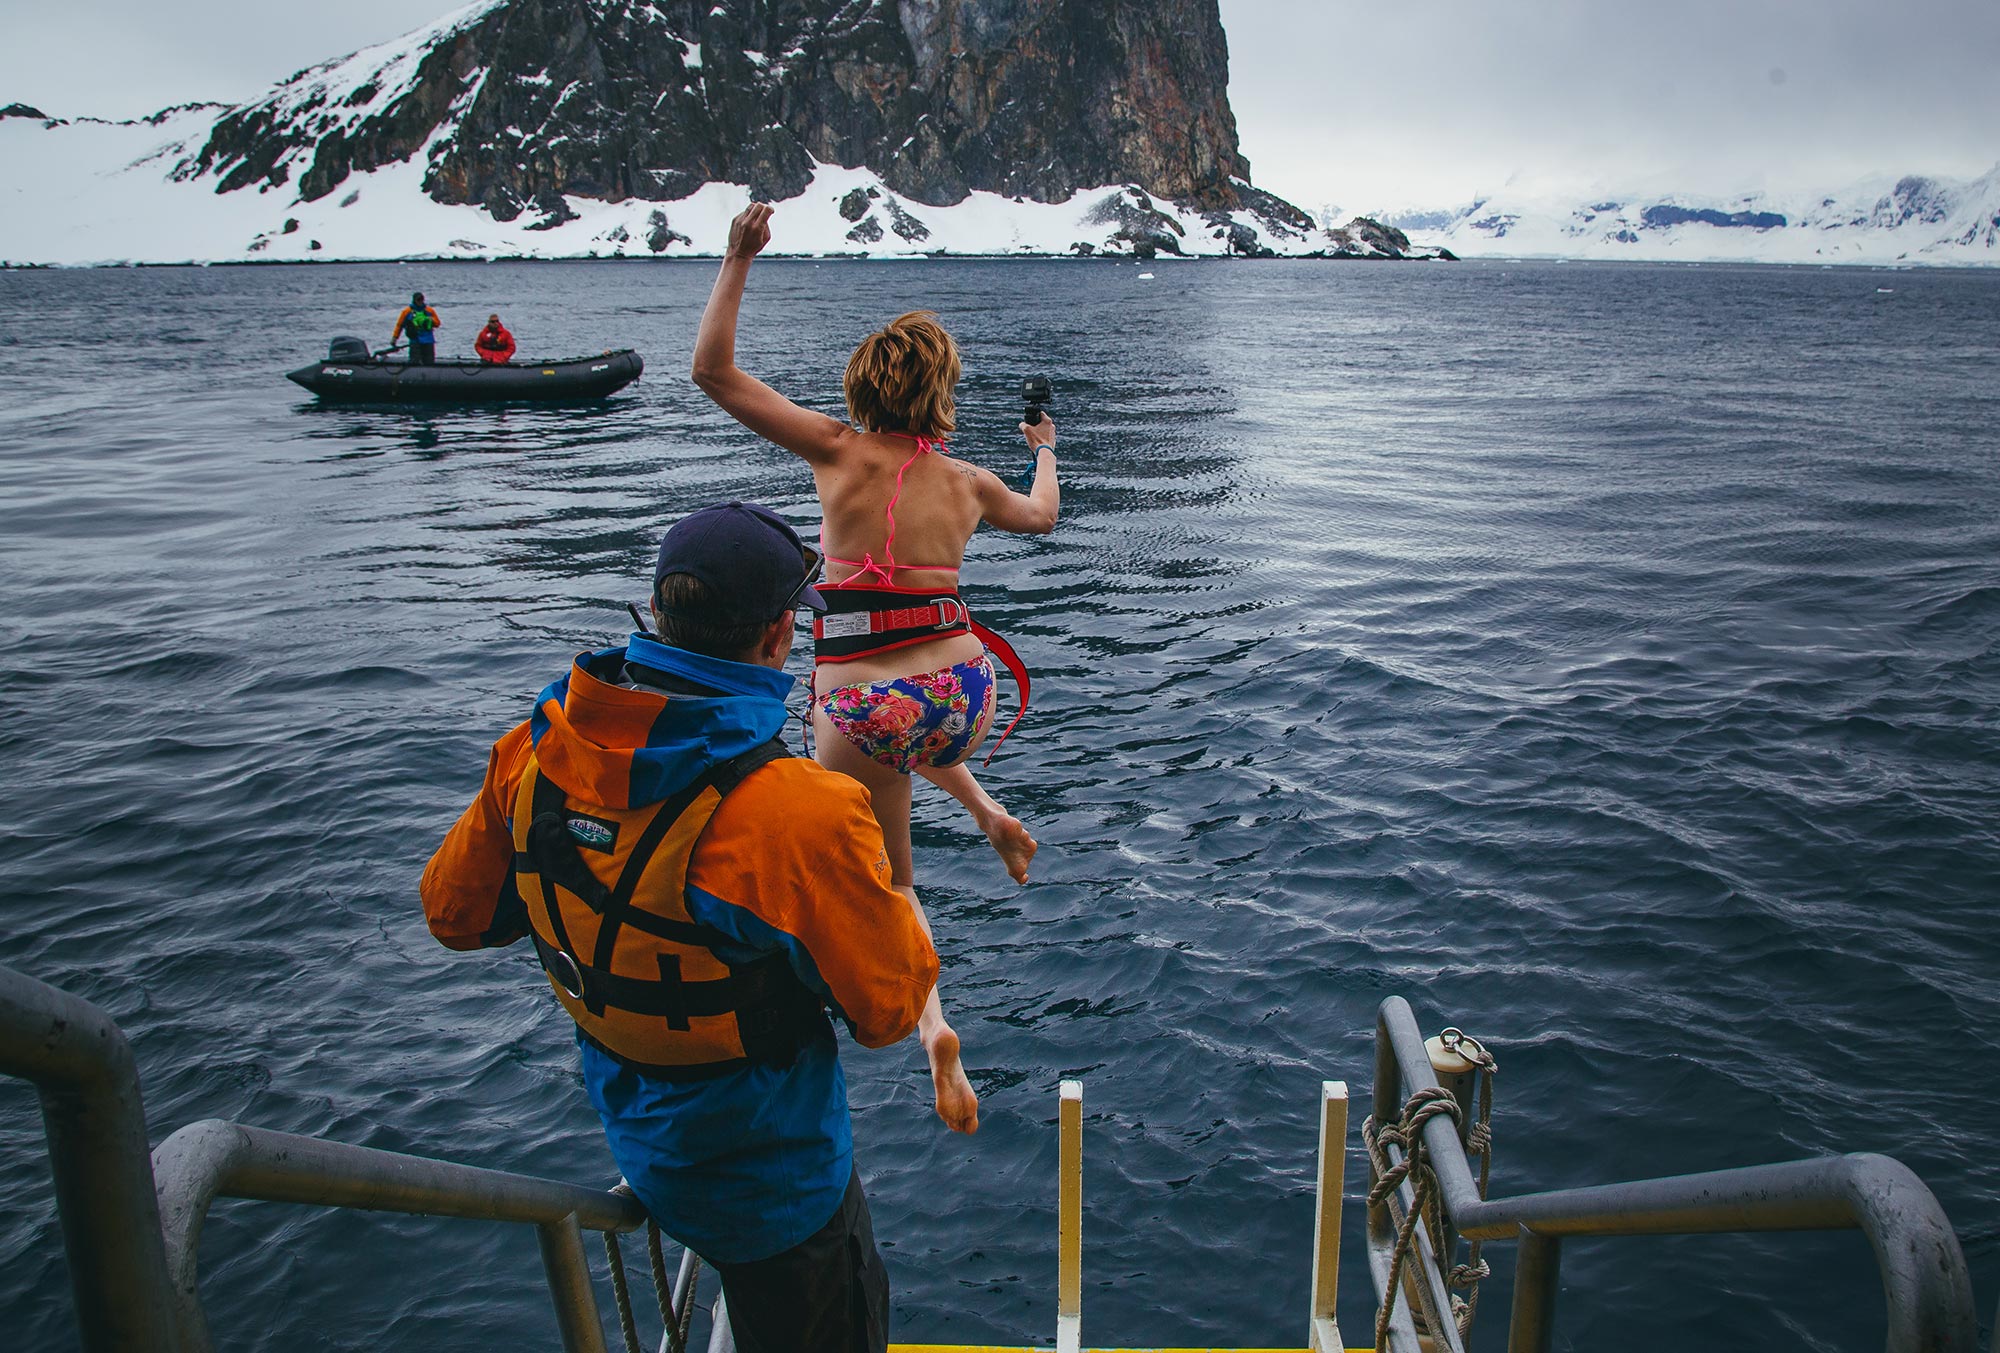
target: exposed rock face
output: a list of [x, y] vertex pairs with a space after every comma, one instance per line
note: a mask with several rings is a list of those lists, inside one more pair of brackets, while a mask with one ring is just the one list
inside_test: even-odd
[[1957, 206], [1956, 195], [1945, 185], [1924, 176], [1906, 176], [1897, 181], [1891, 193], [1879, 199], [1869, 223], [1879, 228], [1896, 228], [1915, 222], [1931, 225], [1939, 224], [1949, 218]]
[[[562, 197], [673, 200], [713, 180], [740, 184], [777, 201], [804, 191], [815, 161], [871, 169], [889, 189], [916, 204], [952, 205], [978, 189], [1050, 202], [1103, 183], [1133, 182], [1166, 199], [1217, 209], [1241, 205], [1248, 172], [1226, 97], [1227, 53], [1216, 0], [497, 0], [394, 45], [300, 73], [263, 100], [228, 113], [179, 173], [216, 177], [219, 191], [290, 184], [309, 202], [334, 192], [349, 174], [425, 156], [425, 192], [442, 203], [478, 203], [504, 222], [534, 210], [559, 223]], [[892, 206], [887, 229], [924, 228]]]
[[1343, 234], [1373, 252], [1396, 255], [1407, 254], [1412, 244], [1403, 230], [1386, 225], [1371, 217], [1361, 216], [1355, 218], [1334, 233], [1336, 240], [1341, 240]]
[[690, 237], [672, 229], [664, 211], [656, 209], [649, 214], [647, 241], [648, 248], [654, 253], [662, 253], [673, 243], [690, 244]]
[[1086, 224], [1118, 227], [1111, 240], [1126, 243], [1136, 257], [1149, 260], [1161, 252], [1183, 255], [1184, 228], [1171, 216], [1158, 210], [1141, 190], [1135, 188], [1108, 196], [1093, 207], [1085, 219]]

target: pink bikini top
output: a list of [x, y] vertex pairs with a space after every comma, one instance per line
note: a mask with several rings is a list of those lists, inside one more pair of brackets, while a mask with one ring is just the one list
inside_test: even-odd
[[[915, 441], [916, 449], [898, 470], [895, 487], [885, 510], [887, 526], [883, 562], [878, 564], [870, 552], [865, 552], [861, 560], [839, 559], [823, 551], [825, 561], [855, 568], [858, 572], [838, 583], [823, 583], [818, 586], [836, 588], [865, 585], [860, 581], [872, 575], [883, 587], [894, 587], [895, 570], [923, 570], [958, 574], [958, 566], [947, 566], [897, 563], [892, 552], [896, 527], [894, 512], [902, 491], [905, 472], [921, 457], [934, 452], [948, 449], [942, 441], [903, 433], [885, 433]], [[824, 546], [824, 528], [822, 528], [822, 546]]]

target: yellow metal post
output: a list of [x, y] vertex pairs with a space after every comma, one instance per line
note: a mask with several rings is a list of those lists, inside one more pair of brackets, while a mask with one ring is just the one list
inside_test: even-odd
[[1310, 1353], [1339, 1353], [1344, 1349], [1336, 1319], [1342, 1201], [1348, 1119], [1348, 1093], [1345, 1081], [1322, 1082], [1317, 1175], [1309, 1340]]
[[1065, 1080], [1060, 1083], [1059, 1120], [1059, 1265], [1057, 1353], [1078, 1353], [1080, 1346], [1081, 1269], [1081, 1114], [1083, 1086], [1080, 1081]]

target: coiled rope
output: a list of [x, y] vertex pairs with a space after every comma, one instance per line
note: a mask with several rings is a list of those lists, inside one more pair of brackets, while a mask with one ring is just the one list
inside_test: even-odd
[[[1407, 1100], [1397, 1121], [1381, 1124], [1372, 1114], [1363, 1123], [1363, 1138], [1376, 1178], [1366, 1200], [1370, 1209], [1384, 1206], [1407, 1179], [1413, 1188], [1412, 1202], [1398, 1227], [1383, 1299], [1377, 1313], [1375, 1348], [1388, 1349], [1388, 1328], [1401, 1282], [1403, 1269], [1413, 1245], [1420, 1220], [1430, 1228], [1433, 1238], [1443, 1234], [1436, 1178], [1423, 1137], [1423, 1127], [1433, 1118], [1446, 1115], [1456, 1125], [1462, 1116], [1458, 1104], [1449, 1091], [1436, 1086], [1419, 1090]], [[1413, 1283], [1426, 1316], [1435, 1326], [1438, 1313], [1432, 1310], [1428, 1286], [1421, 1281]], [[1390, 1147], [1401, 1150], [1402, 1160], [1391, 1162]]]
[[[1480, 1096], [1478, 1119], [1466, 1130], [1465, 1141], [1468, 1154], [1480, 1156], [1478, 1195], [1483, 1200], [1487, 1198], [1492, 1160], [1491, 1118], [1494, 1076], [1497, 1071], [1497, 1062], [1492, 1053], [1478, 1040], [1454, 1028], [1446, 1028], [1439, 1037], [1442, 1048], [1474, 1063], [1479, 1068]], [[1462, 1300], [1453, 1295], [1454, 1316], [1463, 1342], [1468, 1335], [1476, 1314], [1480, 1280], [1490, 1275], [1490, 1268], [1481, 1257], [1483, 1240], [1473, 1240], [1469, 1244], [1466, 1264], [1454, 1266], [1447, 1276], [1448, 1287], [1467, 1289], [1467, 1296]]]
[[[1370, 1209], [1386, 1205], [1407, 1179], [1412, 1188], [1412, 1204], [1399, 1224], [1383, 1300], [1377, 1314], [1375, 1348], [1386, 1350], [1388, 1327], [1420, 1220], [1429, 1234], [1434, 1253], [1449, 1262], [1440, 1192], [1422, 1131], [1431, 1118], [1446, 1116], [1457, 1126], [1463, 1125], [1463, 1112], [1450, 1091], [1436, 1085], [1409, 1096], [1398, 1119], [1385, 1125], [1371, 1115], [1363, 1124], [1363, 1137], [1376, 1178], [1367, 1198]], [[1478, 1120], [1462, 1133], [1467, 1153], [1481, 1157], [1477, 1194], [1487, 1198], [1492, 1156], [1492, 1082], [1498, 1063], [1482, 1043], [1454, 1028], [1447, 1028], [1439, 1038], [1442, 1048], [1476, 1065], [1481, 1087]], [[1476, 1315], [1480, 1281], [1491, 1273], [1481, 1256], [1482, 1241], [1471, 1241], [1465, 1263], [1452, 1266], [1444, 1278], [1448, 1289], [1467, 1289], [1464, 1299], [1452, 1291], [1450, 1317], [1463, 1343]], [[1425, 1323], [1435, 1329], [1441, 1320], [1428, 1284], [1420, 1279], [1412, 1282]], [[1392, 1162], [1388, 1151], [1393, 1147], [1401, 1153], [1401, 1160]]]

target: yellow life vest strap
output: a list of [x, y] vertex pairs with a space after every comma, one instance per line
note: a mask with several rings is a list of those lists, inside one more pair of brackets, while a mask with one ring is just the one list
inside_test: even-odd
[[[711, 770], [659, 805], [629, 853], [616, 881], [608, 885], [585, 864], [569, 826], [571, 811], [564, 791], [531, 762], [516, 800], [516, 874], [535, 877], [522, 896], [538, 895], [548, 934], [533, 926], [529, 936], [550, 979], [583, 1013], [574, 1010], [586, 1039], [640, 1070], [684, 1079], [718, 1074], [741, 1061], [660, 1065], [636, 1061], [595, 1036], [586, 1015], [601, 1021], [609, 1011], [663, 1020], [667, 1031], [688, 1033], [693, 1019], [733, 1014], [745, 1058], [784, 1065], [826, 1024], [822, 999], [802, 984], [782, 951], [741, 965], [723, 962], [727, 976], [705, 980], [684, 980], [680, 953], [656, 953], [657, 975], [638, 976], [612, 971], [619, 932], [626, 927], [685, 948], [741, 947], [725, 932], [634, 904], [636, 892], [654, 858], [682, 820], [713, 790], [697, 829], [703, 829], [717, 802], [758, 767], [788, 754], [775, 739]], [[595, 942], [587, 959], [570, 939], [556, 888], [569, 893], [599, 916]]]
[[[548, 954], [542, 956], [551, 976], [594, 1015], [602, 1015], [608, 1003], [626, 1007], [624, 1002], [608, 1002], [604, 988], [580, 980], [585, 965], [608, 975], [619, 930], [627, 924], [678, 942], [711, 948], [729, 938], [711, 928], [650, 915], [632, 906], [637, 886], [668, 833], [707, 787], [707, 777], [699, 778], [662, 803], [633, 848], [616, 883], [608, 887], [585, 865], [569, 830], [565, 792], [535, 766], [528, 772], [534, 783], [528, 795], [531, 816], [526, 851], [529, 868], [543, 878], [542, 902], [555, 941], [553, 965]], [[588, 964], [570, 942], [552, 884], [565, 888], [601, 915], [594, 953]], [[670, 1021], [670, 1027], [683, 1031], [689, 1026], [684, 1018]]]

